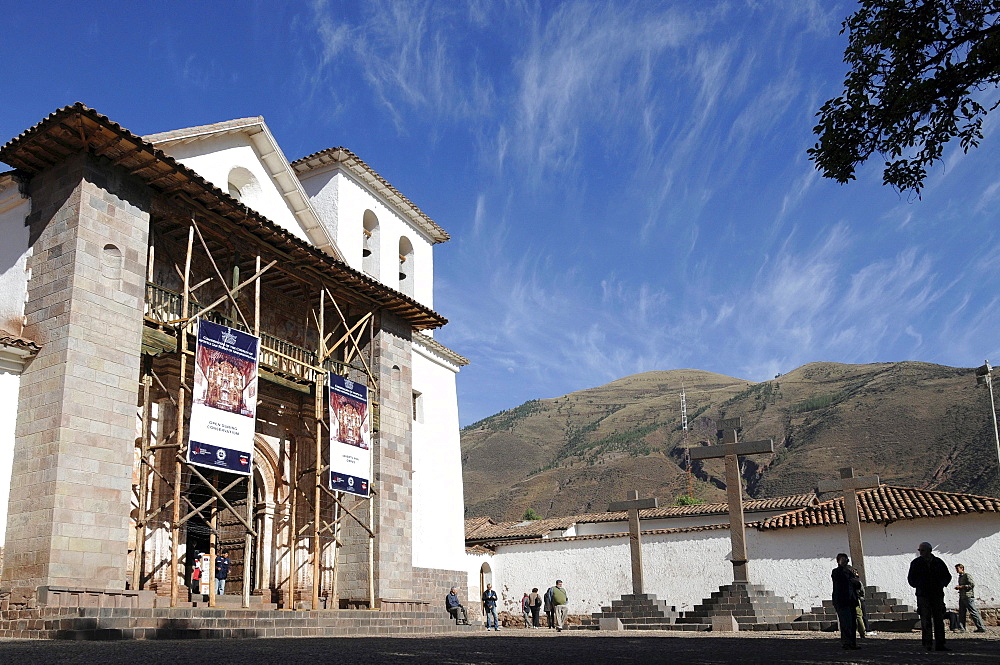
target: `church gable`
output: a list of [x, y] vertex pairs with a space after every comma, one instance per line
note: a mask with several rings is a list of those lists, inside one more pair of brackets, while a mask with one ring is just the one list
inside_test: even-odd
[[316, 246], [329, 255], [342, 259], [331, 236], [327, 234], [281, 150], [261, 117], [234, 120], [208, 125], [170, 131], [143, 137], [197, 173], [241, 203], [266, 217], [299, 238]]
[[356, 155], [342, 146], [328, 149], [297, 160], [291, 164], [311, 199], [314, 207], [350, 266], [429, 307], [433, 307], [433, 245], [446, 241], [451, 237], [425, 213]]

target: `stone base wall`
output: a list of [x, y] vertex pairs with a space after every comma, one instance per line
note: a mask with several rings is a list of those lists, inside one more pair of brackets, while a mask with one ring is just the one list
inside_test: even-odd
[[315, 611], [290, 612], [281, 610], [211, 609], [196, 608], [190, 609], [64, 608], [0, 611], [0, 638], [28, 639], [107, 640], [136, 639], [190, 639], [385, 636], [473, 632], [476, 626], [459, 626], [443, 612]]
[[413, 567], [413, 598], [430, 602], [432, 607], [439, 605], [443, 608], [444, 604], [444, 598], [453, 586], [458, 588], [460, 598], [467, 598], [468, 594], [467, 571], [461, 571], [429, 568]]
[[86, 588], [43, 586], [30, 595], [16, 594], [0, 589], [0, 611], [6, 611], [43, 608], [125, 608], [130, 609], [153, 608], [155, 601], [155, 592], [149, 591], [90, 589]]

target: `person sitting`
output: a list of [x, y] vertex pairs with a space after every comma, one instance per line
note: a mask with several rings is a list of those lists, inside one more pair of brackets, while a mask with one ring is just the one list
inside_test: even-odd
[[457, 624], [469, 625], [466, 608], [462, 605], [458, 597], [456, 587], [452, 587], [449, 594], [446, 595], [445, 603], [446, 609]]

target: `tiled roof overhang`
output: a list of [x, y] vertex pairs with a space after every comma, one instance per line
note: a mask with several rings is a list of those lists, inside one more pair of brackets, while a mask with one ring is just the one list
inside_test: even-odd
[[298, 174], [305, 174], [315, 169], [330, 165], [343, 166], [362, 182], [381, 196], [411, 221], [418, 228], [428, 235], [434, 243], [440, 243], [451, 239], [449, 234], [359, 157], [344, 147], [336, 147], [320, 151], [294, 161], [290, 164]]
[[[658, 519], [728, 514], [728, 503], [717, 503], [644, 509], [639, 511], [641, 519]], [[817, 503], [814, 493], [804, 493], [782, 497], [763, 499], [751, 499], [743, 502], [743, 509], [744, 513], [793, 509], [805, 507]], [[623, 521], [629, 519], [625, 511], [583, 516], [576, 522], [585, 523], [594, 523]]]
[[0, 160], [29, 175], [34, 175], [62, 161], [73, 154], [85, 151], [109, 160], [145, 182], [152, 190], [185, 202], [190, 201], [253, 235], [287, 257], [289, 261], [327, 278], [371, 303], [373, 307], [389, 311], [401, 317], [417, 330], [437, 328], [446, 324], [448, 320], [430, 309], [328, 256], [318, 249], [294, 236], [255, 211], [245, 206], [142, 138], [80, 103], [58, 110], [0, 148]]
[[18, 349], [25, 352], [29, 355], [33, 355], [40, 351], [41, 347], [33, 341], [13, 334], [1, 329], [0, 330], [0, 345]]
[[[890, 524], [897, 521], [923, 518], [944, 517], [984, 513], [1000, 513], [1000, 499], [973, 495], [884, 485], [878, 487], [857, 492], [860, 519], [862, 523]], [[756, 525], [759, 530], [802, 527], [838, 525], [845, 524], [844, 503], [842, 496], [814, 506], [776, 516], [763, 521]]]
[[413, 338], [415, 343], [422, 345], [438, 354], [445, 359], [460, 367], [469, 366], [470, 360], [447, 347], [428, 335], [417, 333]]
[[[627, 531], [618, 533], [598, 534], [562, 537], [525, 537], [505, 539], [487, 540], [476, 545], [493, 550], [500, 546], [532, 544], [569, 543], [584, 541], [627, 538], [631, 535]], [[658, 529], [641, 530], [641, 536], [666, 535], [722, 530], [728, 530], [731, 526], [727, 523]]]

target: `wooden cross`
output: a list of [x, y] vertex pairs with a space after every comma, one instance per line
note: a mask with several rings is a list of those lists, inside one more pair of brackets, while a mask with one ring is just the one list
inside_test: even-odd
[[773, 439], [749, 442], [738, 442], [738, 431], [742, 428], [741, 417], [719, 420], [718, 428], [722, 436], [722, 444], [695, 448], [690, 449], [690, 457], [691, 461], [725, 457], [727, 496], [729, 514], [734, 582], [739, 583], [749, 582], [745, 529], [742, 500], [742, 486], [739, 468], [739, 455], [773, 453]]
[[615, 502], [609, 505], [608, 512], [614, 512], [627, 511], [629, 520], [629, 534], [632, 570], [632, 582], [633, 594], [638, 595], [643, 594], [643, 573], [641, 551], [639, 510], [658, 507], [658, 498], [638, 499], [638, 491], [632, 491], [630, 500]]
[[850, 557], [863, 585], [867, 585], [864, 563], [864, 556], [860, 525], [860, 519], [856, 491], [860, 489], [867, 489], [879, 487], [879, 476], [855, 477], [853, 467], [840, 468], [841, 479], [837, 481], [825, 481], [819, 484], [816, 489], [817, 494], [831, 492], [843, 492], [844, 500], [844, 513], [848, 534]]

